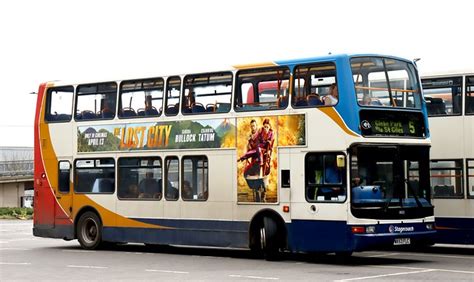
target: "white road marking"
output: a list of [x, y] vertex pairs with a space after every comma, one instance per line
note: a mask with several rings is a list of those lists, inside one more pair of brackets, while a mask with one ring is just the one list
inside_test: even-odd
[[8, 250], [23, 251], [28, 251], [32, 249], [20, 248], [0, 248], [0, 251], [4, 250]]
[[144, 271], [151, 272], [156, 272], [165, 273], [182, 274], [189, 274], [189, 272], [180, 271], [164, 270], [148, 269], [147, 269]]
[[30, 241], [39, 240], [36, 238], [18, 238], [16, 239], [8, 239], [7, 243], [8, 242], [12, 242], [21, 241]]
[[92, 253], [97, 251], [91, 250], [62, 250], [62, 252], [66, 252], [77, 253]]
[[368, 256], [366, 257], [372, 258], [379, 257], [383, 257], [390, 256], [399, 255], [399, 253], [390, 253], [386, 254], [381, 254]]
[[79, 265], [67, 265], [67, 267], [72, 268], [79, 268], [96, 269], [106, 269], [109, 267], [101, 266], [95, 266]]
[[[369, 267], [380, 268], [388, 268], [395, 269], [422, 270], [429, 270], [425, 268], [406, 267], [400, 266], [383, 266], [373, 265]], [[431, 270], [443, 272], [461, 273], [464, 274], [474, 274], [474, 272], [472, 271], [457, 270], [447, 269], [430, 269]]]
[[0, 265], [31, 265], [31, 263], [24, 262], [20, 263], [4, 262], [0, 262]]
[[418, 253], [411, 253], [408, 255], [412, 256], [416, 256], [431, 257], [449, 258], [464, 259], [474, 259], [474, 257], [472, 256], [461, 256], [443, 255], [432, 254]]
[[415, 274], [428, 272], [437, 271], [434, 269], [424, 269], [426, 270], [422, 270], [407, 272], [402, 272], [386, 274], [371, 276], [360, 277], [345, 279], [339, 280], [335, 280], [340, 282], [345, 281], [350, 281], [361, 280], [378, 278], [394, 276], [403, 275]]
[[279, 280], [279, 278], [275, 277], [268, 277], [252, 276], [236, 275], [229, 275], [229, 277], [237, 278], [252, 279], [269, 280]]

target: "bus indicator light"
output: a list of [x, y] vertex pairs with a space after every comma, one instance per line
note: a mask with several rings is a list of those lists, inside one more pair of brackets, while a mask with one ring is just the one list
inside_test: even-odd
[[352, 233], [357, 234], [365, 233], [365, 227], [359, 226], [354, 226], [351, 228], [352, 232]]
[[284, 205], [283, 208], [283, 212], [288, 213], [290, 209], [288, 205]]

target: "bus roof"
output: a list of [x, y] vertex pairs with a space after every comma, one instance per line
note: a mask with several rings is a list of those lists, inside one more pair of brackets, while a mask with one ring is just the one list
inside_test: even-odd
[[269, 67], [273, 66], [307, 64], [307, 63], [323, 61], [334, 61], [343, 59], [347, 59], [351, 57], [367, 57], [367, 56], [391, 58], [411, 62], [407, 59], [394, 56], [378, 54], [327, 54], [329, 55], [321, 56], [296, 59], [281, 60], [265, 62], [245, 64], [219, 69], [211, 69], [201, 68], [198, 70], [193, 70], [189, 72], [179, 73], [169, 73], [162, 75], [159, 74], [155, 75], [148, 74], [144, 76], [138, 76], [136, 77], [132, 76], [120, 79], [109, 77], [102, 77], [101, 79], [87, 80], [55, 80], [49, 81], [46, 83], [51, 83], [55, 86], [72, 85], [88, 84], [104, 82], [121, 81], [139, 79], [143, 79], [160, 77], [183, 76], [190, 74], [209, 73], [223, 71], [234, 71], [244, 69]]

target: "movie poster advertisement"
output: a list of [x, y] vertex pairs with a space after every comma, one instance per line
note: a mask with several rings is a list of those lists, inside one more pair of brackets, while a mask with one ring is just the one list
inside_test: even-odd
[[78, 152], [117, 151], [151, 150], [162, 149], [183, 149], [206, 148], [235, 148], [236, 144], [235, 136], [236, 128], [234, 119], [213, 119], [211, 120], [179, 121], [159, 123], [141, 123], [91, 126], [82, 126], [78, 127]]
[[250, 203], [254, 202], [265, 203], [274, 203], [278, 201], [278, 156], [277, 147], [296, 146], [300, 146], [305, 145], [305, 115], [287, 115], [285, 116], [270, 116], [237, 118], [237, 168], [238, 201], [242, 203]]

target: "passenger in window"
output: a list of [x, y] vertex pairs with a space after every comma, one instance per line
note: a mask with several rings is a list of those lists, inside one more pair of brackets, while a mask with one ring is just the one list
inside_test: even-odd
[[161, 187], [159, 187], [158, 183], [154, 177], [153, 179], [153, 172], [147, 172], [146, 174], [146, 178], [141, 181], [139, 185], [140, 197], [141, 198], [161, 198]]
[[204, 200], [208, 199], [208, 190], [204, 191], [204, 192], [199, 194], [198, 199]]
[[188, 107], [192, 107], [195, 103], [195, 92], [191, 90], [190, 90], [186, 100], [186, 106]]
[[372, 101], [371, 97], [368, 95], [364, 95], [362, 99], [362, 100], [361, 104], [364, 105], [370, 105]]
[[166, 199], [169, 200], [177, 200], [179, 196], [179, 192], [178, 189], [173, 186], [172, 182], [168, 180], [167, 182], [166, 180], [166, 188], [165, 192], [166, 194]]
[[103, 107], [101, 110], [101, 114], [102, 118], [112, 118], [114, 115], [115, 110], [114, 109], [113, 102], [108, 99], [104, 99], [103, 102]]
[[145, 98], [145, 115], [158, 115], [158, 112], [154, 106], [153, 108], [152, 101], [152, 96], [150, 95], [146, 95]]
[[193, 191], [189, 181], [183, 181], [183, 193], [182, 198], [185, 199], [193, 199]]
[[139, 189], [137, 185], [135, 184], [131, 184], [128, 188], [128, 189], [124, 197], [125, 198], [139, 198]]
[[324, 97], [324, 105], [333, 105], [337, 104], [338, 100], [338, 89], [336, 84], [334, 83], [330, 86], [329, 90], [329, 94]]

